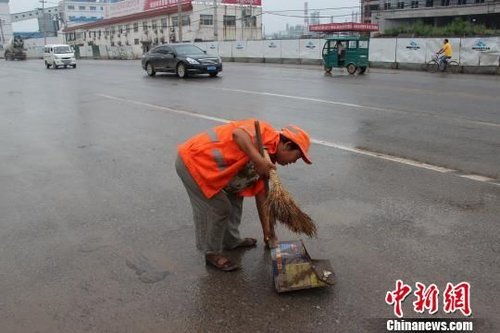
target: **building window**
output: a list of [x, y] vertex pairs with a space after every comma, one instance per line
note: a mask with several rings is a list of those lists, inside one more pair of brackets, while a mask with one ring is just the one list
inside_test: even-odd
[[[187, 26], [190, 25], [190, 17], [188, 15], [184, 15], [183, 17], [182, 15], [182, 24], [183, 26]], [[172, 26], [176, 27], [177, 25], [178, 27], [178, 18], [177, 16], [173, 16], [172, 19]]]
[[234, 16], [224, 15], [223, 20], [223, 25], [227, 27], [228, 26], [236, 26], [236, 16]]
[[161, 22], [161, 27], [162, 29], [166, 29], [168, 24], [167, 23], [167, 18], [162, 18], [160, 22]]
[[90, 6], [90, 10], [92, 11], [96, 11], [98, 9], [94, 6]]
[[484, 3], [484, 0], [475, 0], [475, 3]]
[[391, 3], [389, 2], [385, 2], [384, 5], [384, 9], [387, 9], [385, 10], [390, 9], [391, 9]]
[[148, 31], [148, 28], [147, 21], [143, 21], [142, 24], [143, 31]]
[[134, 39], [134, 43], [135, 45], [139, 45], [139, 39]]
[[399, 1], [397, 4], [397, 8], [400, 9], [404, 9], [405, 3], [403, 1]]
[[68, 5], [67, 8], [69, 10], [74, 10], [75, 8], [75, 6], [73, 5]]
[[126, 25], [125, 26], [125, 32], [128, 33], [130, 32], [130, 25], [128, 24]]
[[450, 4], [450, 0], [441, 0], [441, 6], [449, 6]]
[[458, 5], [466, 5], [467, 4], [467, 0], [458, 0]]
[[114, 35], [115, 33], [115, 28], [113, 25], [110, 30], [111, 34]]
[[419, 1], [411, 1], [411, 8], [418, 8], [419, 6]]
[[213, 15], [200, 15], [200, 25], [209, 26], [213, 25]]
[[434, 1], [432, 0], [426, 0], [426, 7], [433, 7], [434, 5]]
[[123, 26], [121, 25], [119, 25], [118, 30], [121, 35], [123, 32]]
[[138, 22], [136, 22], [133, 24], [133, 28], [134, 32], [138, 32], [139, 28], [139, 26]]
[[86, 9], [85, 6], [79, 6], [79, 10], [85, 10]]
[[152, 29], [155, 30], [157, 29], [157, 20], [152, 20]]

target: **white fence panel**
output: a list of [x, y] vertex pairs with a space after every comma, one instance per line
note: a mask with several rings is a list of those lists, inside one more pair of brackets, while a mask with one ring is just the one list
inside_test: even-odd
[[478, 66], [499, 66], [500, 46], [499, 47], [500, 38], [496, 37], [490, 38], [465, 38], [462, 40], [461, 51], [461, 59], [463, 65]]
[[263, 42], [261, 41], [248, 41], [247, 44], [246, 56], [252, 58], [263, 58]]
[[264, 58], [281, 58], [281, 40], [264, 40], [266, 41], [262, 41], [263, 45], [263, 54]]
[[233, 42], [232, 53], [234, 58], [247, 57], [247, 41], [235, 41], [237, 42]]
[[282, 58], [289, 58], [296, 59], [300, 57], [300, 55], [299, 40], [282, 40], [281, 43], [282, 49], [281, 47], [282, 53]]
[[388, 62], [392, 63], [396, 62], [396, 39], [394, 38], [389, 39], [381, 38], [371, 39], [369, 47], [369, 60], [375, 62]]
[[219, 55], [218, 48], [218, 43], [216, 42], [196, 42], [194, 44], [203, 50], [207, 52], [207, 54], [212, 55]]
[[422, 64], [426, 62], [426, 44], [424, 39], [406, 38], [398, 38], [396, 48], [396, 61], [399, 63], [405, 63]]
[[321, 49], [323, 45], [323, 44], [320, 43], [324, 41], [323, 40], [313, 39], [308, 39], [310, 40], [304, 39], [306, 40], [299, 40], [299, 57], [302, 59], [321, 59]]
[[219, 56], [228, 58], [232, 57], [232, 51], [233, 43], [231, 42], [220, 42], [218, 45]]

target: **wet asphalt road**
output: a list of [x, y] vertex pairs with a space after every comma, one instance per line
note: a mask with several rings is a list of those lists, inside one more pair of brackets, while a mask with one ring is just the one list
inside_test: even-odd
[[[384, 318], [394, 318], [393, 309], [384, 302], [386, 292], [394, 289], [397, 278], [414, 287], [415, 283], [436, 284], [443, 295], [446, 283], [471, 282], [472, 319], [477, 320], [474, 332], [499, 332], [500, 224], [500, 113], [499, 109], [500, 77], [373, 70], [365, 76], [348, 76], [339, 71], [326, 77], [318, 67], [226, 63], [221, 77], [214, 79], [203, 76], [180, 80], [171, 74], [148, 78], [137, 61], [79, 61], [77, 69], [45, 70], [40, 59], [23, 62], [0, 62], [0, 332], [384, 332]], [[244, 266], [241, 271], [226, 274], [205, 267], [202, 256], [196, 252], [189, 200], [174, 170], [175, 146], [190, 136], [218, 124], [218, 119], [238, 119], [252, 117], [264, 119], [279, 127], [293, 122], [308, 130], [317, 143], [312, 146], [312, 167], [299, 163], [279, 170], [283, 183], [318, 224], [319, 238], [304, 240], [312, 257], [331, 259], [338, 282], [332, 288], [279, 295], [273, 290], [270, 254], [262, 247], [260, 227], [253, 200], [245, 200], [242, 234], [260, 239], [258, 248], [230, 254]], [[460, 312], [446, 315], [440, 298], [438, 314], [426, 318], [464, 318]], [[378, 152], [406, 159], [398, 162], [357, 153]], [[419, 317], [412, 309], [412, 295], [403, 303], [404, 317]], [[277, 230], [281, 241], [298, 238], [281, 227]], [[429, 163], [428, 169], [407, 164], [408, 160]], [[463, 174], [475, 176], [478, 180], [463, 178]], [[439, 166], [455, 172], [440, 172]]]

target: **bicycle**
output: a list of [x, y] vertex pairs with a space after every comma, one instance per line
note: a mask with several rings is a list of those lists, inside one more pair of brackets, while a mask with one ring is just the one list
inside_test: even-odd
[[428, 72], [432, 72], [433, 73], [439, 71], [444, 72], [457, 73], [460, 71], [460, 67], [458, 62], [454, 60], [448, 61], [442, 61], [437, 54], [432, 57], [432, 59], [426, 64], [426, 68]]

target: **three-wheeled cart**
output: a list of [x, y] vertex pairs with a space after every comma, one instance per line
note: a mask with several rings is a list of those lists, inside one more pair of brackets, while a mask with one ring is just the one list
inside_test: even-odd
[[330, 73], [333, 68], [346, 68], [349, 74], [355, 74], [358, 70], [361, 75], [366, 71], [369, 63], [369, 35], [363, 36], [362, 33], [368, 33], [372, 31], [378, 31], [378, 25], [361, 23], [347, 22], [349, 23], [337, 23], [313, 25], [309, 27], [310, 31], [325, 33], [325, 43], [322, 52], [323, 63], [325, 72]]

